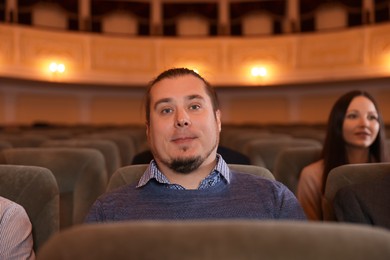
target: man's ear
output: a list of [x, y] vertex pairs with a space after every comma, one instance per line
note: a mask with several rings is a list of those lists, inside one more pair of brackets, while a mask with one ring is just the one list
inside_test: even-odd
[[221, 132], [221, 111], [219, 109], [215, 112], [216, 117], [217, 125], [218, 123], [219, 132]]
[[150, 129], [149, 130], [150, 126], [149, 128], [149, 122], [147, 122], [145, 123], [146, 129], [146, 136], [148, 141], [149, 137], [149, 133]]

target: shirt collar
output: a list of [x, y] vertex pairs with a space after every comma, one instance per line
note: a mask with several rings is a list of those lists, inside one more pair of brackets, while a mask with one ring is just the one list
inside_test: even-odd
[[[157, 181], [162, 184], [171, 184], [165, 175], [159, 170], [155, 161], [156, 160], [152, 160], [142, 176], [141, 177], [138, 183], [137, 188], [141, 187], [147, 184], [151, 179], [155, 179]], [[209, 176], [215, 172], [223, 177], [227, 183], [230, 183], [231, 178], [231, 174], [228, 166], [220, 154], [217, 154], [217, 163], [215, 167]]]

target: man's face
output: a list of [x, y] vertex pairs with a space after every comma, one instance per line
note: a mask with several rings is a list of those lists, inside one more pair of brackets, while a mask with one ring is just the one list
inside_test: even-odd
[[199, 79], [192, 75], [186, 75], [173, 78], [167, 78], [155, 84], [152, 88], [150, 94], [150, 119], [147, 128], [148, 141], [156, 161], [165, 165], [177, 172], [188, 173], [197, 168], [204, 163], [209, 163], [215, 160], [216, 152], [219, 140], [219, 135], [221, 128], [220, 114], [219, 109], [215, 114], [214, 112], [210, 98], [205, 90], [204, 83]]

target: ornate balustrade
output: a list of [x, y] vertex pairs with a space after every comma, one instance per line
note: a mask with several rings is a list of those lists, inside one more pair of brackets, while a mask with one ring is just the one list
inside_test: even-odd
[[[128, 87], [144, 85], [159, 72], [170, 67], [186, 66], [197, 70], [216, 86], [255, 86], [363, 79], [388, 77], [390, 73], [390, 24], [375, 25], [345, 30], [323, 33], [294, 34], [281, 36], [255, 37], [176, 38], [164, 37], [119, 37], [82, 33], [61, 32], [3, 24], [0, 28], [0, 77], [6, 77], [55, 82], [115, 85]], [[49, 67], [52, 62], [65, 65], [64, 73], [50, 71]], [[251, 73], [254, 68], [267, 70], [265, 76], [253, 76]]]

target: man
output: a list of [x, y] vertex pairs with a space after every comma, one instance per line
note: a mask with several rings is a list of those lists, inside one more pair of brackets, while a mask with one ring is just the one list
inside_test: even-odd
[[101, 196], [92, 207], [85, 222], [98, 222], [143, 219], [234, 219], [305, 219], [304, 213], [293, 194], [283, 184], [253, 175], [231, 171], [222, 157], [217, 152], [221, 127], [221, 114], [216, 94], [213, 88], [199, 75], [191, 70], [180, 68], [165, 71], [151, 82], [147, 91], [145, 108], [146, 114], [146, 132], [150, 148], [154, 158], [136, 186], [128, 185]]

